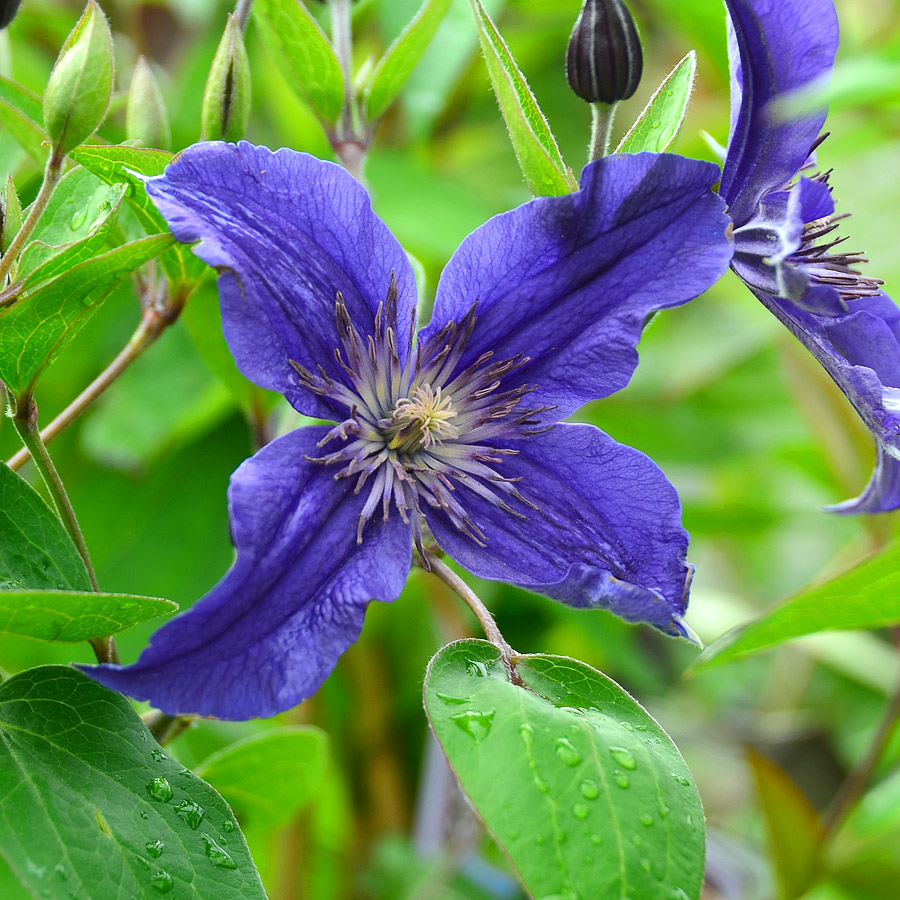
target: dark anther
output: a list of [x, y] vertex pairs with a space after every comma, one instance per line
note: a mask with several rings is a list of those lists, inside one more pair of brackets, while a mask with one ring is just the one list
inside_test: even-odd
[[611, 104], [631, 97], [637, 89], [642, 73], [642, 49], [633, 18], [621, 0], [586, 0], [569, 40], [566, 65], [568, 81], [573, 91], [584, 100], [591, 103], [601, 102]]

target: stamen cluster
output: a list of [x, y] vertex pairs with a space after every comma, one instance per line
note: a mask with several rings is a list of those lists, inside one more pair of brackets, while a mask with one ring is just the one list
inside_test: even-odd
[[523, 519], [522, 510], [511, 507], [509, 500], [537, 509], [515, 486], [516, 479], [503, 477], [496, 469], [504, 457], [519, 451], [496, 445], [542, 431], [539, 416], [549, 408], [522, 409], [519, 402], [534, 388], [522, 385], [502, 390], [502, 380], [529, 360], [521, 355], [495, 362], [490, 350], [460, 370], [460, 362], [476, 321], [475, 304], [458, 323], [452, 321], [425, 341], [416, 343], [414, 315], [405, 330], [404, 362], [398, 350], [397, 285], [392, 275], [387, 296], [375, 315], [373, 333], [361, 333], [349, 315], [343, 296], [338, 292], [335, 309], [340, 346], [333, 353], [345, 380], [330, 377], [321, 366], [316, 374], [292, 361], [302, 386], [331, 403], [339, 421], [317, 445], [321, 447], [334, 441], [342, 442], [341, 448], [310, 461], [338, 467], [334, 479], [356, 477], [354, 492], [369, 491], [358, 521], [357, 541], [361, 543], [366, 525], [380, 511], [385, 522], [393, 505], [404, 522], [410, 523], [417, 546], [422, 550], [422, 503], [444, 513], [453, 525], [481, 546], [487, 539], [455, 493], [459, 483], [495, 506]]

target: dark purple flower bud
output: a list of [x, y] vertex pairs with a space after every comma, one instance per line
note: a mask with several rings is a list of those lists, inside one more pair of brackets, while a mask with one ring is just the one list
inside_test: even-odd
[[569, 84], [578, 96], [590, 103], [600, 102], [610, 104], [630, 98], [636, 90], [642, 76], [642, 49], [633, 18], [621, 0], [586, 0], [569, 40], [566, 67]]
[[0, 0], [0, 29], [4, 28], [9, 25], [14, 18], [20, 4], [20, 0]]

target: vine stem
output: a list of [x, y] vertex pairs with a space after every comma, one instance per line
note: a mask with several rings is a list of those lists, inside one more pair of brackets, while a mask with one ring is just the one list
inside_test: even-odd
[[0, 287], [15, 261], [37, 224], [47, 205], [61, 177], [64, 157], [59, 157], [55, 150], [47, 163], [42, 183], [37, 196], [30, 208], [28, 215], [0, 261]]
[[502, 661], [512, 682], [521, 686], [524, 685], [515, 669], [514, 659], [518, 656], [505, 639], [491, 614], [481, 600], [467, 584], [440, 559], [426, 550], [423, 561], [424, 567], [438, 577], [466, 603], [475, 615], [489, 642], [499, 650]]
[[354, 112], [356, 101], [353, 85], [352, 0], [330, 0], [332, 28], [332, 45], [343, 75], [344, 85], [344, 104], [336, 129], [326, 128], [330, 142], [341, 163], [353, 177], [362, 183], [364, 165], [372, 135], [357, 134]]
[[253, 0], [238, 0], [235, 6], [234, 13], [238, 25], [243, 33], [246, 29], [251, 11]]
[[[850, 773], [842, 785], [823, 820], [824, 834], [823, 842], [830, 840], [840, 829], [869, 786], [878, 764], [884, 753], [900, 720], [900, 678], [891, 696], [874, 739], [863, 757]], [[895, 637], [900, 638], [900, 633]]]
[[[145, 309], [140, 323], [127, 344], [104, 371], [40, 432], [40, 439], [43, 444], [49, 443], [56, 437], [90, 406], [144, 352], [177, 317], [183, 306], [183, 301], [177, 300], [159, 309], [152, 307]], [[20, 469], [32, 456], [31, 447], [27, 444], [7, 461], [7, 465], [14, 470]]]
[[609, 104], [598, 102], [591, 104], [592, 114], [592, 133], [589, 151], [589, 161], [593, 161], [609, 154], [612, 127], [615, 116], [616, 104]]

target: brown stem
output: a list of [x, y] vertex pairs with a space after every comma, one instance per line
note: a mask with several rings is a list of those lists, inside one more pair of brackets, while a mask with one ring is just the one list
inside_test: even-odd
[[517, 655], [505, 639], [492, 616], [481, 600], [464, 581], [441, 560], [426, 550], [424, 562], [425, 568], [443, 581], [468, 605], [478, 620], [489, 642], [499, 650], [501, 659], [513, 684], [524, 685], [515, 669], [514, 660]]
[[[900, 679], [891, 696], [874, 739], [863, 757], [848, 775], [829, 808], [823, 820], [825, 842], [831, 839], [838, 831], [870, 785], [878, 765], [900, 719]], [[894, 639], [900, 639], [899, 631]]]
[[[91, 405], [143, 353], [178, 316], [183, 306], [183, 300], [175, 300], [159, 308], [152, 306], [145, 309], [140, 323], [126, 346], [103, 372], [55, 418], [40, 433], [41, 442], [48, 444], [55, 438]], [[31, 457], [30, 449], [26, 445], [6, 463], [13, 471], [21, 468]]]

